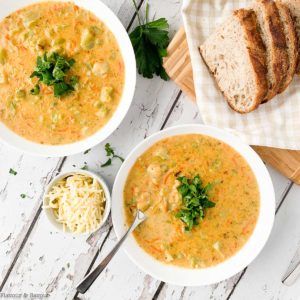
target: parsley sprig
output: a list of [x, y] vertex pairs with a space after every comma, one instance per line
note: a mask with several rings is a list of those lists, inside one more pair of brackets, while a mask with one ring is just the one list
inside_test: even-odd
[[176, 217], [186, 224], [185, 230], [188, 231], [192, 230], [193, 226], [198, 225], [199, 221], [203, 220], [205, 213], [205, 209], [214, 207], [215, 203], [210, 200], [209, 197], [208, 192], [212, 189], [213, 185], [211, 182], [204, 187], [199, 175], [196, 175], [193, 179], [189, 179], [184, 176], [176, 178], [182, 184], [177, 188], [182, 197], [182, 203], [183, 207], [181, 209], [176, 215]]
[[84, 170], [88, 170], [88, 167], [87, 162], [84, 162], [84, 165], [79, 169]]
[[17, 175], [17, 171], [13, 170], [15, 169], [10, 168], [9, 170], [9, 174], [16, 176]]
[[46, 53], [42, 56], [37, 56], [36, 67], [34, 71], [30, 77], [36, 77], [40, 80], [30, 92], [34, 95], [38, 95], [40, 92], [40, 88], [39, 83], [43, 83], [49, 86], [53, 86], [54, 92], [54, 97], [60, 97], [65, 95], [73, 91], [75, 86], [78, 82], [78, 76], [71, 76], [67, 81], [67, 73], [75, 63], [75, 59], [69, 59], [55, 52], [48, 55]]
[[114, 150], [109, 143], [106, 143], [105, 146], [106, 156], [110, 158], [105, 162], [105, 163], [100, 166], [102, 167], [106, 167], [111, 165], [112, 164], [112, 160], [115, 158], [117, 158], [121, 160], [121, 162], [124, 162], [124, 159], [118, 155], [115, 154]]
[[168, 22], [165, 18], [161, 18], [150, 22], [148, 17], [149, 7], [148, 2], [146, 5], [146, 12], [145, 21], [143, 22], [141, 17], [135, 0], [132, 0], [136, 10], [139, 25], [129, 34], [135, 53], [138, 71], [143, 77], [149, 78], [153, 78], [153, 74], [160, 76], [163, 80], [168, 80], [169, 78], [163, 66], [163, 59], [167, 54], [167, 47], [169, 43], [168, 29], [169, 27]]

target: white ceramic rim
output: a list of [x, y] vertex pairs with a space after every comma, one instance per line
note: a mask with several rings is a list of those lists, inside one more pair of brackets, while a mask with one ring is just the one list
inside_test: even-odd
[[[80, 7], [92, 11], [113, 33], [118, 43], [124, 60], [125, 68], [125, 81], [123, 93], [118, 106], [108, 123], [93, 135], [83, 140], [74, 143], [62, 145], [43, 145], [25, 139], [13, 132], [2, 123], [0, 123], [0, 140], [5, 143], [26, 153], [40, 156], [53, 157], [57, 157], [66, 156], [84, 151], [93, 147], [104, 140], [118, 127], [125, 116], [131, 104], [135, 90], [136, 78], [136, 64], [134, 52], [128, 35], [121, 22], [109, 8], [99, 0], [73, 0], [73, 2]], [[44, 2], [39, 0], [11, 0], [2, 2], [0, 13], [0, 20], [15, 11], [22, 8], [35, 3]], [[68, 0], [59, 0], [61, 2]]]
[[247, 265], [253, 261], [263, 248], [269, 236], [273, 225], [275, 212], [275, 194], [270, 176], [264, 164], [257, 154], [246, 144], [239, 138], [225, 131], [210, 126], [190, 124], [191, 125], [175, 126], [159, 132], [147, 138], [132, 150], [121, 167], [115, 181], [112, 194], [112, 217], [114, 228], [119, 239], [126, 230], [124, 209], [123, 202], [123, 191], [128, 173], [138, 157], [144, 153], [150, 146], [160, 140], [174, 135], [191, 134], [195, 133], [207, 135], [222, 141], [229, 145], [244, 157], [252, 169], [257, 179], [261, 198], [260, 211], [257, 224], [252, 235], [244, 246], [232, 257], [222, 263], [215, 266], [203, 269], [190, 269], [173, 266], [162, 263], [155, 259], [144, 251], [137, 243], [132, 235], [128, 239], [124, 245], [124, 250], [132, 261], [145, 272], [160, 280], [171, 284], [185, 286], [197, 286], [213, 284], [226, 279], [234, 275], [244, 269]]
[[[110, 192], [108, 186], [102, 177], [95, 173], [87, 170], [76, 169], [74, 170], [60, 173], [54, 178], [51, 181], [46, 187], [43, 197], [43, 210], [45, 214], [47, 219], [51, 225], [54, 230], [57, 230], [65, 234], [70, 234], [75, 236], [82, 235], [90, 235], [98, 230], [104, 225], [108, 218], [110, 213], [111, 207], [111, 197]], [[48, 208], [44, 208], [45, 205], [48, 205], [48, 201], [46, 200], [46, 196], [51, 188], [60, 180], [66, 177], [72, 175], [76, 174], [81, 174], [86, 175], [93, 178], [97, 180], [103, 188], [106, 200], [105, 207], [102, 220], [98, 227], [91, 232], [81, 233], [74, 233], [69, 230], [63, 231], [63, 225], [57, 222], [52, 210]]]

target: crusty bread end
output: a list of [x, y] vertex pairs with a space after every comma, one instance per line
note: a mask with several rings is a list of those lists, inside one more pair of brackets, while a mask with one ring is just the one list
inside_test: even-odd
[[200, 48], [200, 52], [204, 61], [213, 75], [221, 91], [232, 109], [240, 113], [247, 113], [256, 109], [265, 97], [267, 93], [268, 89], [265, 46], [257, 29], [257, 22], [256, 15], [253, 10], [245, 9], [241, 9], [234, 12], [230, 18], [210, 36]]

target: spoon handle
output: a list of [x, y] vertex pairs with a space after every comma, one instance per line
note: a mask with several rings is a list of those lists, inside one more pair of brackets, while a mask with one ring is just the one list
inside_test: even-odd
[[138, 211], [134, 221], [132, 225], [130, 226], [128, 230], [115, 246], [110, 252], [100, 263], [96, 268], [87, 275], [85, 277], [79, 284], [76, 289], [77, 289], [77, 291], [83, 294], [86, 292], [96, 279], [102, 272], [106, 267], [114, 256], [118, 251], [130, 233], [133, 232], [138, 225], [145, 220], [145, 216], [142, 212]]

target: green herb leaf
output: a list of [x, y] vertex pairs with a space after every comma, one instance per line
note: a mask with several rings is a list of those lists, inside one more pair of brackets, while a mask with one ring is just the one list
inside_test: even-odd
[[[59, 97], [63, 96], [73, 91], [75, 86], [79, 80], [77, 76], [71, 76], [69, 80], [67, 80], [67, 73], [74, 64], [76, 60], [72, 59], [67, 59], [66, 57], [62, 56], [56, 52], [54, 52], [48, 55], [46, 53], [42, 56], [37, 56], [36, 67], [34, 71], [30, 77], [38, 77], [39, 81], [49, 86], [53, 86], [54, 90], [54, 96]], [[40, 93], [40, 88], [38, 84], [31, 91], [32, 94], [36, 95]]]
[[13, 170], [15, 169], [10, 168], [9, 170], [9, 174], [11, 174], [15, 176], [17, 175], [17, 171]]
[[84, 155], [87, 154], [92, 150], [90, 149], [86, 149], [88, 150], [84, 151], [83, 155], [84, 153]]
[[55, 79], [55, 80], [60, 81], [62, 81], [64, 79], [65, 75], [64, 71], [60, 68], [56, 65], [58, 64], [56, 64], [53, 70], [52, 74]]
[[77, 86], [75, 85], [78, 84], [79, 80], [79, 77], [77, 76], [71, 76], [70, 79], [70, 85], [73, 87]]
[[30, 93], [33, 95], [38, 95], [40, 92], [40, 88], [38, 84], [36, 84], [34, 88], [30, 90]]
[[115, 154], [114, 150], [109, 143], [106, 143], [105, 146], [106, 156], [110, 158], [105, 162], [105, 163], [100, 166], [102, 167], [106, 167], [111, 165], [112, 163], [113, 158], [117, 158], [122, 162], [124, 162], [124, 158], [123, 158], [120, 156]]
[[26, 194], [20, 194], [20, 197], [24, 199], [25, 197], [26, 199]]
[[84, 164], [84, 166], [79, 169], [83, 170], [88, 170], [88, 165], [86, 164]]
[[138, 15], [139, 25], [129, 35], [133, 46], [136, 58], [138, 71], [143, 77], [149, 78], [153, 78], [153, 74], [160, 76], [163, 80], [168, 80], [169, 78], [163, 67], [163, 59], [167, 54], [167, 47], [169, 43], [168, 29], [169, 27], [168, 22], [165, 18], [161, 18], [157, 20], [149, 22], [148, 19], [148, 15], [149, 7], [147, 3], [146, 8], [146, 23], [142, 23], [137, 6], [135, 0], [133, 0], [134, 5], [136, 9], [137, 17]]
[[57, 82], [59, 83], [54, 83], [54, 96], [57, 97], [63, 96], [65, 94], [69, 93], [69, 92], [74, 90], [74, 89], [71, 85], [64, 82]]
[[175, 216], [179, 219], [186, 224], [185, 230], [189, 231], [202, 220], [205, 216], [205, 209], [214, 207], [215, 203], [210, 200], [208, 193], [213, 187], [212, 183], [207, 184], [205, 187], [203, 185], [199, 175], [196, 175], [193, 179], [189, 179], [184, 176], [176, 178], [181, 184], [177, 189], [182, 197], [182, 207]]
[[112, 164], [112, 160], [110, 157], [105, 163], [100, 166], [102, 167], [106, 167], [111, 165]]
[[105, 146], [106, 156], [114, 156], [114, 151], [111, 147], [109, 143], [106, 143]]

